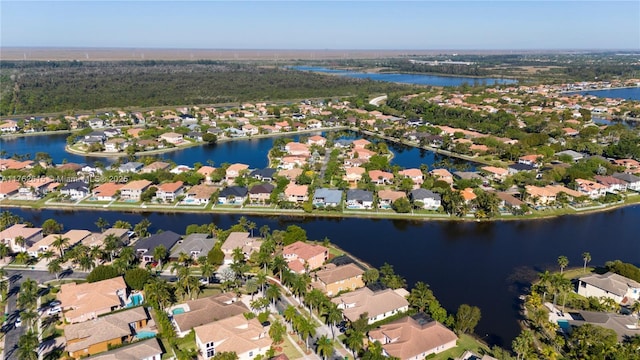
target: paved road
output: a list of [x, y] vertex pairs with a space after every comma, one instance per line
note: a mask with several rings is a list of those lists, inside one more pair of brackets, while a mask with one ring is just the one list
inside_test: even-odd
[[[9, 296], [7, 302], [7, 310], [8, 318], [1, 330], [5, 333], [4, 360], [17, 360], [17, 346], [20, 336], [24, 334], [26, 330], [25, 326], [15, 328], [15, 321], [19, 313], [17, 309], [17, 296], [22, 282], [29, 278], [38, 282], [38, 284], [42, 284], [48, 281], [55, 280], [55, 275], [51, 274], [46, 271], [28, 270], [6, 270], [10, 282], [9, 291]], [[59, 277], [64, 278], [86, 278], [87, 273], [76, 273], [68, 270]], [[44, 295], [43, 291], [40, 295]]]

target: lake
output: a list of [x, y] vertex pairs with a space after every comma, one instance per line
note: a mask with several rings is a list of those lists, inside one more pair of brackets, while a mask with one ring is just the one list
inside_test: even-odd
[[369, 79], [371, 80], [410, 84], [438, 86], [460, 86], [464, 84], [474, 85], [514, 84], [518, 82], [512, 79], [490, 78], [481, 78], [457, 76], [444, 76], [400, 73], [369, 73], [332, 69], [323, 67], [305, 66], [292, 66], [288, 68], [303, 71], [307, 71], [328, 73], [353, 78]]
[[640, 101], [640, 87], [634, 87], [632, 88], [606, 89], [600, 90], [591, 90], [575, 92], [571, 92], [570, 94], [574, 94], [591, 95], [604, 98], [617, 98], [629, 100], [633, 100]]
[[[561, 255], [568, 256], [571, 266], [582, 267], [581, 253], [588, 251], [592, 256], [591, 265], [602, 265], [605, 261], [619, 259], [640, 265], [640, 243], [637, 238], [640, 231], [640, 205], [596, 214], [571, 216], [542, 220], [490, 222], [466, 222], [440, 221], [420, 222], [397, 220], [303, 218], [245, 216], [259, 227], [266, 224], [272, 229], [283, 229], [292, 224], [297, 224], [306, 230], [309, 238], [321, 240], [327, 237], [337, 245], [375, 267], [379, 267], [385, 262], [392, 264], [397, 272], [406, 278], [410, 287], [419, 280], [428, 283], [443, 306], [449, 311], [455, 311], [461, 303], [467, 303], [481, 308], [482, 318], [475, 332], [490, 343], [510, 347], [511, 341], [519, 332], [519, 296], [538, 273], [546, 269], [559, 270], [555, 260]], [[241, 215], [200, 214], [126, 213], [99, 211], [83, 211], [80, 216], [72, 211], [9, 209], [14, 213], [37, 225], [51, 217], [64, 224], [66, 229], [81, 228], [96, 231], [95, 221], [100, 217], [107, 219], [111, 224], [120, 219], [134, 224], [147, 217], [152, 223], [150, 230], [153, 233], [160, 229], [184, 233], [187, 225], [214, 222], [218, 227], [227, 228], [238, 221]]]

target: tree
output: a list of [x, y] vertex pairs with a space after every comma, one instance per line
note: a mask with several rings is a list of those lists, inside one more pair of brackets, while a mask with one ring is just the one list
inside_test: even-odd
[[280, 289], [277, 285], [273, 284], [271, 286], [270, 284], [266, 291], [265, 296], [271, 303], [275, 305], [276, 300], [280, 299], [281, 293]]
[[37, 360], [38, 358], [37, 348], [39, 343], [37, 334], [33, 330], [29, 330], [29, 331], [20, 337], [18, 341], [18, 348], [17, 348], [19, 360]]
[[533, 346], [533, 335], [529, 330], [525, 330], [519, 335], [514, 339], [512, 343], [512, 347], [514, 351], [517, 355], [517, 359], [524, 359], [528, 355], [531, 350]]
[[214, 273], [215, 270], [212, 264], [209, 263], [208, 260], [204, 260], [206, 261], [199, 261], [200, 267], [200, 271], [203, 277], [207, 278], [207, 282], [209, 282]]
[[284, 233], [283, 244], [284, 246], [292, 244], [297, 241], [307, 242], [307, 234], [305, 230], [300, 227], [296, 225], [289, 225]]
[[207, 257], [207, 261], [212, 265], [218, 266], [223, 264], [224, 260], [224, 254], [221, 249], [221, 243], [216, 243], [216, 245], [208, 252]]
[[151, 279], [151, 274], [146, 269], [138, 268], [134, 268], [126, 271], [124, 278], [126, 284], [131, 288], [135, 290], [142, 290], [147, 282]]
[[337, 304], [331, 302], [327, 302], [327, 304], [324, 308], [325, 322], [330, 326], [332, 333], [332, 338], [335, 339], [335, 335], [334, 331], [335, 324], [342, 320], [342, 311], [338, 308]]
[[436, 299], [428, 285], [422, 282], [417, 282], [414, 287], [411, 291], [408, 297], [408, 301], [411, 306], [418, 309], [418, 311], [423, 312], [428, 305], [432, 301]]
[[582, 254], [582, 258], [584, 262], [583, 267], [583, 273], [586, 273], [586, 268], [587, 264], [591, 261], [591, 256], [589, 252], [583, 252]]
[[272, 269], [272, 270], [275, 274], [277, 272], [279, 275], [279, 279], [283, 281], [282, 275], [283, 271], [287, 271], [288, 269], [288, 265], [286, 261], [282, 256], [283, 255], [277, 255], [273, 260], [272, 265], [271, 263]]
[[403, 197], [396, 200], [392, 203], [392, 209], [398, 213], [409, 213], [411, 210], [411, 204], [409, 200], [405, 197]]
[[95, 225], [99, 228], [101, 232], [104, 232], [106, 228], [110, 227], [109, 226], [109, 222], [105, 219], [101, 217], [99, 217], [95, 223]]
[[65, 237], [62, 235], [57, 235], [52, 243], [52, 246], [58, 249], [60, 253], [60, 258], [64, 257], [64, 250], [68, 245], [70, 241], [70, 239]]
[[238, 360], [238, 356], [236, 352], [218, 352], [220, 353], [217, 353], [210, 359], [215, 360]]
[[156, 246], [153, 253], [154, 253], [154, 259], [158, 261], [158, 268], [162, 270], [162, 264], [168, 255], [168, 251], [164, 245], [160, 244], [161, 245]]
[[327, 335], [322, 335], [317, 341], [317, 353], [322, 356], [323, 359], [326, 359], [330, 357], [333, 353], [334, 348], [333, 347], [333, 341], [326, 336]]
[[146, 298], [146, 302], [155, 308], [162, 311], [171, 303], [172, 297], [170, 289], [170, 285], [164, 280], [158, 279], [154, 279], [147, 283], [144, 287]]
[[17, 297], [17, 304], [20, 309], [35, 309], [37, 303], [38, 293], [38, 286], [36, 281], [28, 278], [20, 285], [20, 290]]
[[308, 319], [304, 317], [300, 317], [300, 322], [298, 328], [298, 332], [303, 339], [305, 340], [305, 343], [308, 351], [309, 345], [308, 338], [311, 337], [315, 336], [316, 332], [316, 327], [314, 323]]
[[139, 223], [135, 225], [134, 230], [138, 237], [143, 238], [148, 236], [149, 234], [148, 229], [151, 225], [151, 223], [148, 219], [144, 218]]
[[90, 272], [87, 277], [87, 282], [91, 283], [117, 277], [120, 275], [114, 266], [106, 265], [99, 265]]
[[569, 262], [568, 258], [565, 256], [559, 256], [557, 260], [559, 267], [560, 265], [561, 275], [563, 272], [564, 268], [566, 268], [568, 266]]
[[215, 144], [217, 141], [217, 136], [214, 134], [207, 132], [208, 133], [204, 133], [202, 136], [203, 141], [208, 143], [209, 144]]
[[370, 268], [365, 271], [363, 275], [363, 280], [367, 285], [373, 283], [375, 283], [379, 278], [379, 274], [378, 270], [374, 268]]
[[475, 306], [471, 306], [467, 304], [461, 304], [456, 315], [455, 329], [460, 333], [472, 333], [474, 330], [481, 317], [481, 312], [479, 308]]
[[48, 219], [43, 222], [42, 227], [43, 235], [47, 235], [55, 233], [59, 233], [62, 232], [63, 226], [53, 219]]
[[275, 320], [271, 325], [270, 329], [269, 330], [269, 335], [273, 341], [273, 342], [277, 344], [282, 342], [284, 340], [284, 336], [286, 332], [286, 328], [284, 324], [278, 320]]
[[357, 331], [350, 327], [346, 332], [346, 336], [345, 343], [347, 346], [353, 353], [354, 358], [357, 358], [357, 354], [363, 349], [363, 342], [365, 335], [363, 331]]
[[62, 265], [61, 267], [62, 260], [60, 259], [54, 259], [48, 263], [47, 268], [48, 272], [52, 274], [55, 274], [56, 278], [56, 280], [59, 280], [59, 274], [62, 270]]
[[117, 220], [112, 227], [120, 229], [125, 229], [130, 230], [132, 227], [130, 223], [122, 220]]

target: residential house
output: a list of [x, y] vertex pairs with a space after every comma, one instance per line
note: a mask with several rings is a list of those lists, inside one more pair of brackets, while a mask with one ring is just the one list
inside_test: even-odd
[[99, 185], [92, 190], [92, 196], [89, 200], [104, 201], [112, 201], [116, 199], [118, 194], [120, 190], [124, 185], [110, 182]]
[[154, 338], [138, 341], [128, 345], [120, 347], [114, 349], [97, 355], [91, 356], [91, 360], [161, 360], [163, 351], [157, 338]]
[[211, 175], [213, 174], [216, 169], [214, 167], [208, 166], [201, 166], [196, 172], [201, 175], [205, 176], [205, 183], [208, 184], [212, 183], [212, 179]]
[[38, 177], [25, 182], [23, 186], [18, 189], [18, 196], [22, 199], [31, 200], [35, 200], [39, 199], [44, 195], [50, 191], [49, 185], [54, 183], [53, 179], [46, 177]]
[[483, 172], [487, 173], [489, 178], [493, 180], [498, 182], [502, 182], [506, 179], [509, 174], [509, 170], [502, 168], [491, 166], [484, 166], [480, 168]]
[[178, 240], [171, 250], [169, 258], [173, 261], [176, 261], [179, 257], [181, 253], [185, 253], [195, 260], [202, 256], [206, 256], [213, 247], [216, 239], [209, 238], [209, 234], [199, 233], [193, 233], [188, 235], [183, 239]]
[[424, 209], [433, 210], [437, 210], [441, 205], [441, 196], [438, 194], [426, 189], [418, 188], [420, 189], [415, 189], [410, 192], [409, 195], [410, 198], [414, 204], [417, 202], [421, 202]]
[[137, 331], [141, 330], [147, 326], [149, 316], [146, 311], [145, 307], [138, 307], [128, 310], [107, 315], [91, 321], [67, 325], [64, 327], [65, 349], [73, 359], [77, 359], [109, 350], [112, 347], [124, 344], [133, 341]]
[[368, 324], [372, 324], [394, 315], [408, 311], [409, 304], [404, 295], [405, 292], [397, 291], [402, 289], [395, 290], [387, 289], [375, 292], [367, 287], [364, 287], [351, 292], [343, 294], [331, 300], [334, 303], [343, 311], [343, 316], [348, 320], [352, 322], [357, 321], [362, 315], [366, 313], [368, 317]]
[[349, 189], [346, 194], [347, 208], [350, 209], [371, 209], [373, 206], [373, 193], [369, 191], [365, 190], [357, 189]]
[[220, 353], [227, 352], [231, 352], [237, 354], [238, 360], [251, 360], [258, 356], [264, 356], [271, 347], [272, 341], [269, 335], [268, 327], [263, 327], [256, 317], [249, 320], [241, 314], [238, 315], [204, 325], [200, 326], [194, 328], [197, 346], [201, 355], [204, 359], [209, 359]]
[[555, 155], [556, 157], [560, 157], [563, 155], [567, 155], [571, 157], [574, 162], [584, 159], [584, 155], [580, 153], [573, 150], [564, 150], [566, 151], [561, 151], [556, 153]]
[[186, 172], [188, 172], [194, 170], [190, 167], [186, 165], [177, 165], [176, 167], [170, 170], [170, 173], [178, 175], [179, 174]]
[[262, 181], [269, 182], [273, 181], [277, 170], [273, 168], [265, 168], [261, 169], [256, 169], [250, 172], [249, 176], [258, 180]]
[[70, 182], [63, 186], [60, 190], [60, 194], [68, 196], [72, 199], [76, 200], [81, 199], [85, 197], [89, 194], [89, 187], [86, 182], [79, 180], [81, 181], [76, 181]]
[[366, 169], [362, 167], [351, 167], [346, 169], [345, 170], [345, 174], [346, 173], [342, 180], [344, 180], [351, 184], [356, 184], [362, 180], [362, 177], [366, 171]]
[[175, 182], [165, 183], [158, 185], [155, 197], [165, 202], [170, 203], [176, 201], [178, 196], [182, 195], [184, 189], [182, 181], [177, 181]]
[[253, 186], [249, 191], [249, 198], [251, 203], [258, 203], [265, 204], [270, 201], [271, 194], [275, 188], [275, 186], [271, 184], [267, 183], [258, 184]]
[[505, 192], [497, 192], [496, 195], [499, 198], [500, 202], [499, 206], [505, 208], [503, 207], [519, 208], [525, 203], [512, 195], [512, 194]]
[[183, 204], [190, 205], [203, 205], [208, 204], [211, 198], [218, 188], [216, 187], [202, 184], [191, 187], [186, 193], [185, 197], [182, 201]]
[[159, 138], [171, 144], [178, 145], [184, 143], [184, 139], [182, 134], [177, 133], [173, 132], [166, 132], [168, 133], [161, 134]]
[[133, 246], [138, 257], [144, 262], [151, 262], [158, 259], [154, 259], [155, 250], [157, 247], [162, 246], [168, 251], [170, 249], [180, 240], [181, 236], [172, 231], [164, 231], [136, 241]]
[[467, 203], [468, 204], [473, 200], [477, 198], [477, 196], [474, 192], [472, 188], [466, 188], [460, 191], [460, 192], [466, 204]]
[[407, 316], [369, 331], [369, 338], [371, 342], [379, 341], [382, 345], [384, 355], [397, 358], [401, 360], [420, 360], [432, 354], [437, 354], [455, 347], [458, 339], [455, 333], [437, 321], [428, 321], [424, 319], [417, 320], [412, 317]]
[[246, 187], [236, 186], [228, 186], [220, 191], [218, 199], [218, 204], [233, 205], [241, 205], [246, 201], [247, 197], [248, 191]]
[[306, 243], [305, 242], [297, 241], [295, 243], [285, 246], [282, 254], [288, 265], [291, 270], [297, 273], [302, 273], [316, 269], [320, 267], [328, 260], [329, 250], [324, 246]]
[[594, 178], [598, 183], [603, 185], [607, 187], [607, 192], [615, 193], [618, 192], [623, 192], [627, 190], [627, 182], [612, 176], [595, 175]]
[[581, 326], [587, 324], [595, 325], [597, 327], [612, 330], [616, 333], [618, 342], [621, 343], [635, 337], [640, 336], [640, 328], [635, 317], [627, 315], [623, 315], [616, 313], [593, 311], [577, 310], [566, 314], [569, 316], [568, 323], [572, 328]]
[[316, 145], [322, 147], [324, 147], [326, 144], [327, 139], [319, 135], [315, 135], [308, 138], [307, 143], [309, 145]]
[[539, 187], [531, 185], [525, 186], [526, 200], [529, 203], [533, 205], [548, 205], [556, 201], [558, 193], [564, 193], [570, 198], [578, 198], [584, 196], [584, 194], [574, 190], [565, 187], [560, 185], [548, 185], [544, 187]]
[[414, 188], [418, 188], [423, 184], [424, 180], [424, 176], [421, 170], [416, 168], [409, 168], [411, 169], [406, 169], [398, 172], [398, 176], [399, 175], [403, 177], [410, 178], [414, 184]]
[[304, 202], [308, 200], [308, 185], [298, 185], [292, 182], [287, 185], [284, 191], [284, 194], [288, 202], [300, 203]]
[[120, 188], [120, 198], [124, 200], [131, 200], [140, 201], [140, 195], [152, 185], [151, 181], [146, 180], [137, 180], [131, 181]]
[[605, 195], [608, 189], [608, 187], [599, 183], [590, 180], [582, 179], [575, 179], [576, 186], [578, 191], [588, 196], [592, 199], [595, 199]]
[[99, 316], [117, 310], [125, 305], [127, 297], [127, 287], [122, 276], [118, 277], [91, 283], [66, 283], [61, 285], [60, 290], [56, 295], [64, 312], [63, 316], [66, 321], [73, 324], [86, 321], [91, 319], [95, 319]]
[[130, 237], [132, 233], [128, 229], [114, 228], [110, 228], [101, 233], [93, 233], [89, 236], [85, 238], [81, 241], [83, 245], [90, 247], [98, 246], [103, 249], [105, 240], [109, 236], [114, 236], [121, 245], [127, 246], [130, 241]]
[[176, 329], [176, 336], [183, 337], [196, 327], [238, 315], [242, 315], [251, 310], [242, 302], [237, 300], [234, 294], [230, 293], [223, 293], [216, 295], [187, 301], [184, 303], [173, 306], [170, 310], [173, 315], [172, 321]]
[[318, 188], [314, 193], [313, 202], [314, 206], [319, 207], [335, 207], [339, 206], [342, 202], [342, 196], [343, 194], [341, 190], [335, 189], [322, 188]]
[[242, 129], [247, 136], [253, 135], [257, 135], [259, 133], [259, 129], [257, 126], [250, 124], [246, 124], [242, 126]]
[[368, 161], [373, 156], [377, 154], [373, 151], [366, 149], [360, 148], [356, 148], [354, 149], [348, 153], [349, 157], [354, 158], [356, 158]]
[[1, 123], [0, 124], [0, 132], [3, 133], [14, 133], [18, 131], [19, 127], [17, 121], [13, 120], [7, 120]]
[[603, 274], [592, 274], [585, 276], [579, 278], [578, 283], [577, 293], [585, 297], [594, 297], [599, 298], [603, 297], [612, 299], [617, 303], [622, 303], [624, 299], [640, 300], [640, 283], [626, 277], [610, 272]]
[[31, 228], [24, 224], [15, 224], [4, 230], [0, 231], [0, 241], [8, 246], [14, 252], [21, 252], [25, 251], [43, 238], [42, 228]]
[[637, 172], [638, 169], [640, 169], [640, 162], [634, 159], [617, 159], [612, 161], [615, 165], [624, 167], [626, 171], [625, 172], [633, 173]]
[[397, 200], [401, 198], [406, 198], [406, 194], [402, 191], [386, 190], [387, 189], [378, 191], [378, 207], [382, 209], [387, 209], [391, 208], [393, 203]]
[[368, 173], [371, 180], [372, 182], [377, 185], [383, 185], [392, 183], [395, 176], [391, 173], [378, 170], [372, 170]]
[[248, 232], [232, 232], [221, 246], [221, 250], [224, 254], [224, 264], [231, 264], [233, 261], [233, 253], [235, 249], [240, 248], [247, 259], [249, 258], [253, 252], [259, 251], [260, 247], [262, 243], [262, 240], [256, 238], [250, 237]]
[[137, 173], [138, 172], [144, 167], [144, 164], [140, 162], [129, 162], [119, 166], [118, 171], [122, 173], [133, 172]]
[[36, 257], [48, 251], [53, 251], [57, 254], [59, 250], [52, 245], [58, 237], [68, 240], [66, 247], [71, 248], [82, 241], [86, 238], [91, 236], [93, 234], [87, 230], [81, 230], [73, 229], [68, 231], [64, 234], [50, 234], [47, 236], [36, 242], [27, 249], [28, 254], [31, 256]]
[[302, 174], [302, 169], [298, 168], [295, 168], [291, 169], [287, 169], [281, 170], [278, 172], [278, 176], [282, 176], [291, 181], [295, 180], [296, 178]]
[[225, 179], [227, 183], [231, 183], [245, 171], [249, 168], [249, 166], [245, 164], [236, 163], [231, 165], [227, 168], [226, 173]]
[[352, 142], [354, 149], [365, 149], [367, 145], [371, 144], [371, 142], [365, 139], [357, 139]]
[[640, 177], [632, 174], [624, 173], [615, 173], [611, 176], [618, 179], [626, 182], [628, 191], [629, 190], [638, 191], [640, 191]]
[[18, 191], [21, 186], [20, 182], [16, 181], [0, 181], [0, 199], [4, 199], [18, 194]]
[[113, 138], [104, 142], [104, 151], [113, 153], [114, 152], [119, 152], [127, 148], [128, 143], [126, 139], [120, 138]]
[[152, 173], [152, 172], [168, 170], [171, 166], [171, 164], [166, 162], [158, 161], [156, 161], [144, 167], [140, 170], [140, 173]]
[[519, 172], [535, 171], [536, 169], [537, 168], [532, 165], [528, 165], [523, 163], [516, 163], [508, 166], [508, 171], [509, 175], [513, 175]]
[[445, 181], [446, 182], [450, 184], [453, 184], [454, 180], [453, 179], [453, 175], [446, 169], [433, 169], [428, 173], [432, 176], [437, 180]]
[[312, 286], [319, 289], [328, 296], [334, 296], [346, 291], [351, 291], [365, 286], [363, 279], [364, 270], [352, 263], [340, 266], [336, 266], [335, 264], [329, 264], [319, 270], [313, 275], [315, 280], [312, 284]]
[[281, 158], [279, 163], [277, 167], [280, 169], [284, 169], [289, 170], [299, 167], [303, 167], [308, 161], [308, 157], [304, 156], [296, 155], [289, 155]]

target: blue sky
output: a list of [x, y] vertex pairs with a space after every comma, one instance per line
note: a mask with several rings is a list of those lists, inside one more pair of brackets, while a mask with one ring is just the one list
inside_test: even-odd
[[640, 1], [406, 1], [183, 1], [12, 1], [0, 0], [0, 46], [7, 46], [180, 48], [238, 49], [543, 49], [640, 49]]

